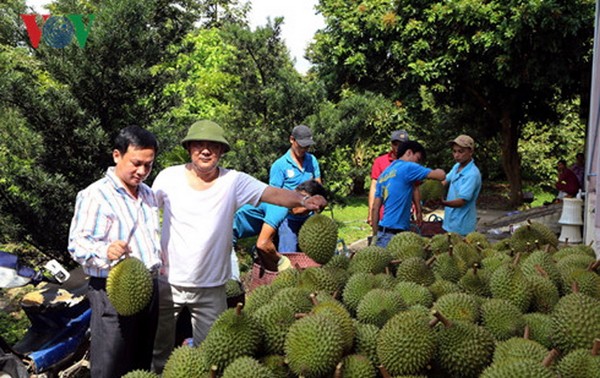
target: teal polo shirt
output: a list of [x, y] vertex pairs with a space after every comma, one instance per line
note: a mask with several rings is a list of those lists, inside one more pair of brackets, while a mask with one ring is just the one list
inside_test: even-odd
[[446, 177], [446, 179], [450, 186], [448, 191], [447, 200], [462, 199], [466, 201], [465, 205], [457, 208], [445, 207], [445, 212], [442, 228], [448, 232], [454, 232], [464, 236], [476, 230], [477, 219], [476, 202], [482, 186], [482, 181], [480, 172], [472, 159], [459, 173], [458, 170], [460, 164], [456, 163]]

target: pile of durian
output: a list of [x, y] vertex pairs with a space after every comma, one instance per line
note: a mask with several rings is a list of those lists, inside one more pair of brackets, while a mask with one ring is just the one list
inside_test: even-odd
[[[337, 254], [331, 246], [331, 227], [304, 230], [303, 242], [305, 254], [328, 260], [320, 267], [284, 270], [268, 285], [260, 286], [246, 294], [245, 304], [229, 309], [218, 318], [204, 342], [197, 348], [179, 347], [173, 351], [162, 377], [223, 377], [227, 378], [308, 377], [364, 378], [377, 377], [498, 377], [573, 378], [600, 377], [600, 278], [595, 253], [589, 246], [559, 246], [556, 235], [543, 224], [533, 222], [517, 229], [513, 236], [491, 245], [484, 235], [475, 232], [463, 238], [455, 234], [436, 235], [429, 240], [409, 231], [395, 235], [386, 249], [370, 245], [349, 257]], [[152, 377], [150, 373], [134, 372], [127, 377]], [[319, 240], [328, 240], [324, 250]]]

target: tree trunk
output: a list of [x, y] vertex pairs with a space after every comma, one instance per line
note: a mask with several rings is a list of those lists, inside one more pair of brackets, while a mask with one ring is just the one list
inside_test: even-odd
[[510, 185], [510, 204], [515, 207], [522, 204], [523, 200], [521, 169], [521, 160], [518, 151], [519, 130], [517, 125], [513, 123], [510, 117], [510, 112], [507, 110], [503, 110], [501, 119], [502, 141], [502, 161], [503, 169]]

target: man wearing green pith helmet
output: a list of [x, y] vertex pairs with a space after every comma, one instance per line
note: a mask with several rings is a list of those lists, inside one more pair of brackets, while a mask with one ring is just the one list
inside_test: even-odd
[[160, 172], [154, 181], [153, 188], [160, 207], [164, 210], [161, 241], [162, 253], [164, 265], [159, 278], [159, 325], [155, 342], [153, 366], [155, 371], [161, 372], [174, 346], [176, 319], [183, 308], [187, 307], [192, 317], [193, 339], [196, 346], [204, 340], [212, 323], [226, 308], [225, 284], [231, 276], [231, 265], [230, 254], [232, 247], [234, 213], [245, 204], [257, 205], [260, 201], [290, 208], [302, 206], [310, 210], [322, 209], [328, 202], [321, 196], [306, 197], [295, 191], [272, 187], [245, 173], [219, 167], [219, 162], [222, 155], [231, 149], [223, 130], [216, 122], [202, 120], [192, 124], [182, 142], [190, 157], [190, 163], [167, 168]]

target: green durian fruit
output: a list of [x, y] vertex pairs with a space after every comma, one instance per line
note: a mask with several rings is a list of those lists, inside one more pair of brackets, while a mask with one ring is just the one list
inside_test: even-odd
[[433, 295], [427, 287], [414, 283], [415, 282], [399, 281], [394, 288], [394, 290], [401, 294], [402, 299], [407, 306], [412, 306], [418, 304], [428, 308], [433, 304]]
[[322, 214], [315, 214], [306, 220], [300, 229], [298, 236], [298, 243], [300, 250], [316, 262], [320, 264], [325, 264], [334, 256], [338, 239], [338, 227], [335, 221], [331, 218]]
[[461, 260], [463, 261], [463, 266], [466, 268], [462, 270], [464, 272], [475, 264], [479, 264], [481, 260], [481, 257], [475, 247], [469, 244], [464, 242], [453, 244], [452, 249], [452, 253]]
[[384, 248], [376, 246], [369, 246], [356, 252], [350, 261], [348, 271], [353, 274], [361, 272], [377, 274], [385, 272], [386, 267], [388, 267], [392, 259], [390, 253]]
[[424, 202], [441, 200], [445, 194], [445, 187], [440, 181], [431, 179], [425, 179], [419, 187], [420, 192], [421, 196], [421, 200]]
[[271, 370], [275, 378], [287, 378], [291, 377], [291, 372], [285, 360], [285, 356], [281, 355], [267, 355], [260, 359], [261, 363], [266, 367]]
[[525, 358], [523, 359], [512, 359], [503, 363], [492, 364], [484, 370], [480, 377], [481, 378], [507, 378], [511, 377], [526, 378], [556, 378], [556, 374], [552, 370], [531, 359]]
[[311, 292], [316, 292], [323, 291], [332, 295], [338, 288], [338, 284], [329, 271], [320, 267], [309, 267], [301, 271], [298, 283], [298, 287]]
[[490, 242], [487, 239], [485, 235], [479, 232], [475, 231], [473, 231], [465, 236], [465, 241], [469, 244], [474, 246], [481, 250], [490, 248], [491, 246]]
[[432, 269], [437, 280], [438, 279], [442, 279], [457, 283], [460, 279], [465, 273], [467, 269], [466, 264], [452, 253], [448, 252], [449, 253], [443, 253], [436, 255], [435, 259], [432, 266]]
[[570, 352], [559, 361], [557, 368], [561, 378], [596, 378], [600, 377], [600, 339], [596, 339], [591, 350], [589, 349], [577, 349]]
[[166, 363], [162, 374], [162, 378], [176, 378], [181, 377], [200, 378], [204, 378], [210, 370], [210, 366], [206, 361], [203, 347], [199, 348], [184, 345], [175, 348], [169, 357]]
[[380, 287], [380, 283], [375, 279], [373, 274], [367, 273], [354, 273], [348, 280], [342, 294], [342, 301], [351, 312], [355, 312], [364, 295], [373, 289]]
[[137, 313], [144, 309], [150, 302], [153, 294], [153, 280], [150, 273], [142, 261], [133, 257], [128, 257], [116, 264], [110, 271], [106, 281], [106, 292], [108, 297], [118, 314], [125, 316], [129, 316]]
[[134, 370], [122, 376], [122, 378], [159, 378], [159, 376], [153, 372], [142, 370]]
[[236, 359], [224, 369], [222, 378], [275, 378], [275, 376], [271, 370], [253, 358], [248, 356], [243, 356]]
[[403, 260], [410, 257], [416, 257], [427, 258], [427, 253], [425, 249], [426, 243], [424, 239], [419, 235], [413, 232], [402, 232], [393, 236], [386, 247], [386, 249], [394, 260]]
[[558, 301], [560, 297], [559, 292], [554, 282], [550, 280], [550, 279], [538, 274], [533, 274], [526, 277], [532, 290], [532, 294], [531, 308], [533, 312], [550, 313]]
[[[341, 302], [334, 300], [330, 300], [322, 302], [318, 302], [311, 311], [312, 314], [317, 314], [327, 316], [337, 323], [340, 328], [341, 332], [344, 351], [348, 351], [352, 348], [355, 336], [355, 328], [352, 316], [351, 315]], [[316, 295], [314, 299], [316, 302]]]
[[270, 284], [273, 288], [280, 289], [287, 287], [294, 287], [298, 285], [299, 278], [300, 274], [299, 270], [293, 268], [289, 268], [291, 269], [286, 269], [278, 273], [277, 275]]
[[368, 358], [362, 355], [358, 354], [354, 354], [352, 355], [348, 355], [343, 358], [341, 362], [336, 369], [336, 374], [339, 374], [339, 377], [350, 378], [377, 378], [377, 371]]
[[251, 315], [260, 326], [262, 333], [263, 340], [261, 349], [266, 353], [275, 354], [284, 354], [284, 349], [285, 339], [290, 327], [296, 320], [295, 316], [297, 313], [293, 306], [276, 301], [263, 306], [251, 314]]
[[558, 349], [565, 353], [569, 352], [576, 349], [585, 349], [592, 345], [595, 339], [600, 338], [600, 301], [581, 293], [572, 293], [561, 298], [554, 308], [552, 315], [553, 332], [552, 337]]
[[440, 312], [450, 320], [459, 320], [474, 323], [478, 321], [479, 317], [479, 306], [480, 308], [479, 300], [473, 295], [462, 293], [449, 293], [438, 298], [431, 308]]
[[237, 297], [245, 293], [239, 281], [233, 279], [229, 279], [226, 283], [225, 287], [226, 289], [226, 294], [227, 298], [232, 298]]
[[277, 302], [285, 305], [291, 308], [294, 312], [299, 313], [309, 312], [313, 306], [311, 299], [311, 291], [304, 289], [300, 287], [287, 287], [281, 289], [274, 294], [269, 303], [269, 304]]
[[286, 337], [285, 344], [285, 351], [291, 371], [298, 376], [303, 376], [308, 378], [325, 376], [333, 372], [337, 364], [342, 358], [344, 348], [342, 332], [339, 325], [328, 316], [313, 314], [302, 318], [296, 321], [290, 328]]
[[457, 284], [447, 280], [442, 280], [438, 279], [432, 284], [427, 287], [433, 295], [435, 301], [436, 300], [446, 294], [464, 292]]
[[417, 257], [405, 259], [397, 268], [396, 275], [398, 281], [405, 281], [414, 282], [425, 286], [429, 286], [435, 281], [435, 277], [433, 271], [429, 265], [427, 265], [426, 261]]
[[278, 288], [271, 285], [262, 285], [255, 288], [246, 295], [244, 306], [244, 311], [247, 313], [251, 313], [255, 311], [259, 308], [268, 303], [269, 303], [272, 298], [278, 290]]
[[539, 313], [530, 313], [522, 315], [528, 329], [529, 339], [534, 340], [549, 349], [554, 346], [552, 339], [552, 319], [549, 314]]
[[534, 340], [531, 340], [520, 337], [514, 337], [497, 343], [493, 356], [493, 363], [503, 363], [511, 359], [523, 359], [527, 358], [541, 364], [547, 355], [548, 353], [548, 349]]
[[523, 335], [525, 324], [522, 312], [511, 302], [504, 299], [491, 298], [484, 301], [481, 306], [481, 315], [482, 325], [499, 341], [507, 340], [513, 337]]
[[460, 279], [458, 283], [462, 290], [467, 293], [484, 297], [488, 297], [491, 296], [491, 292], [489, 286], [490, 275], [487, 270], [483, 269], [479, 269], [479, 264], [474, 264], [472, 268], [467, 271]]
[[517, 306], [522, 312], [526, 312], [530, 305], [533, 294], [531, 287], [521, 270], [515, 263], [511, 263], [511, 264], [498, 267], [491, 276], [490, 283], [490, 289], [493, 297], [496, 298], [507, 299]]
[[437, 343], [437, 347], [435, 360], [448, 377], [478, 377], [485, 368], [490, 364], [495, 345], [494, 337], [484, 328], [478, 325], [472, 323], [461, 321], [451, 321], [447, 319], [440, 313], [435, 310], [434, 315], [443, 322], [443, 326], [436, 327]]
[[219, 315], [213, 324], [202, 344], [204, 351], [207, 363], [211, 366], [215, 365], [220, 371], [240, 356], [253, 356], [258, 351], [262, 338], [262, 331], [261, 327], [254, 318], [246, 314], [242, 309], [243, 305], [238, 305], [237, 307], [228, 309]]
[[367, 324], [354, 320], [355, 332], [354, 349], [355, 353], [363, 355], [369, 358], [369, 359], [374, 366], [379, 366], [380, 362], [377, 353], [377, 342], [380, 330], [379, 327], [372, 324]]
[[434, 332], [429, 325], [429, 318], [420, 311], [407, 310], [397, 314], [388, 321], [383, 327], [379, 333], [377, 345], [377, 354], [382, 366], [393, 376], [404, 375], [417, 374], [428, 365], [435, 352], [436, 345]]
[[366, 323], [373, 324], [381, 328], [390, 318], [407, 307], [402, 298], [401, 294], [398, 292], [393, 290], [379, 289], [373, 289], [364, 296], [357, 307], [356, 316], [359, 321]]

